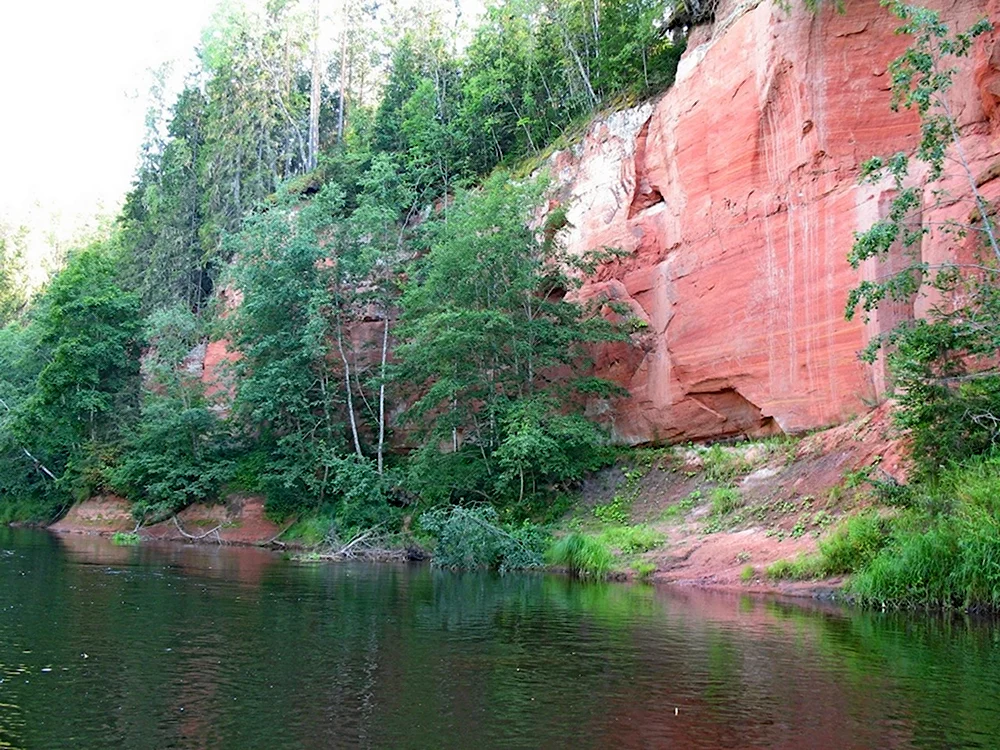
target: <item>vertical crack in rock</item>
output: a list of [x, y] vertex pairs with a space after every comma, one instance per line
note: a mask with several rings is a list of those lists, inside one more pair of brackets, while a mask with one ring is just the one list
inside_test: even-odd
[[651, 184], [646, 166], [646, 150], [652, 116], [643, 125], [636, 138], [634, 162], [635, 174], [635, 187], [628, 213], [627, 218], [631, 219], [641, 212], [657, 204], [664, 202], [663, 195], [655, 185]]

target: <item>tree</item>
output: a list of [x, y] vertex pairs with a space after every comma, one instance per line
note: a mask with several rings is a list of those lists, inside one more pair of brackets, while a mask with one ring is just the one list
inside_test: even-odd
[[[905, 268], [862, 283], [849, 295], [847, 314], [851, 319], [860, 308], [866, 316], [884, 304], [909, 300], [919, 294], [930, 295], [933, 303], [926, 318], [902, 323], [886, 336], [875, 340], [864, 356], [871, 362], [884, 347], [897, 390], [900, 423], [912, 431], [915, 456], [923, 470], [933, 472], [946, 462], [989, 450], [1000, 437], [1000, 377], [994, 363], [1000, 343], [1000, 256], [993, 204], [982, 193], [964, 150], [958, 124], [948, 96], [958, 71], [953, 61], [969, 55], [975, 39], [992, 28], [985, 18], [965, 32], [952, 33], [936, 11], [895, 1], [883, 1], [902, 22], [898, 31], [914, 38], [910, 47], [890, 65], [893, 109], [904, 108], [916, 111], [920, 118], [921, 136], [914, 158], [926, 167], [926, 177], [915, 180], [911, 157], [905, 153], [871, 159], [862, 166], [862, 181], [874, 183], [889, 179], [896, 192], [887, 216], [856, 237], [849, 259], [855, 269], [870, 258], [884, 263], [898, 247], [913, 258]], [[936, 206], [948, 201], [964, 201], [970, 209], [968, 220], [931, 224], [920, 220], [927, 196]], [[931, 235], [943, 236], [953, 245], [952, 260], [932, 265], [919, 256], [921, 243]], [[969, 185], [966, 197], [944, 195], [934, 184], [951, 168]]]
[[133, 503], [133, 514], [139, 521], [158, 520], [192, 503], [214, 499], [232, 472], [232, 464], [226, 454], [229, 440], [215, 404], [206, 397], [199, 371], [191, 371], [187, 360], [205, 338], [203, 320], [183, 305], [156, 311], [146, 321], [145, 339], [148, 346], [143, 358], [144, 382], [141, 417], [127, 434], [120, 463], [109, 472], [109, 482]]
[[21, 333], [33, 345], [37, 358], [34, 363], [21, 357], [16, 368], [35, 378], [15, 389], [16, 404], [11, 404], [4, 428], [9, 446], [19, 446], [23, 454], [19, 471], [34, 478], [20, 483], [46, 499], [48, 512], [57, 512], [73, 498], [83, 497], [106, 486], [106, 469], [125, 426], [134, 420], [138, 408], [140, 332], [138, 296], [123, 290], [118, 283], [114, 246], [100, 243], [71, 254], [64, 269], [55, 277], [33, 310], [28, 330]]
[[0, 224], [0, 326], [6, 325], [23, 307], [25, 302], [23, 275], [23, 245], [25, 234], [25, 230], [14, 232]]
[[580, 270], [557, 243], [559, 213], [542, 232], [530, 228], [531, 215], [540, 195], [540, 185], [518, 186], [499, 172], [487, 180], [480, 192], [460, 191], [446, 221], [439, 221], [432, 231], [430, 251], [423, 266], [404, 294], [402, 342], [398, 349], [402, 378], [421, 395], [409, 412], [411, 422], [424, 428], [424, 443], [410, 474], [415, 485], [432, 499], [490, 499], [518, 501], [572, 479], [594, 464], [601, 439], [595, 427], [579, 418], [583, 394], [611, 395], [616, 389], [588, 375], [586, 346], [616, 336], [608, 324], [565, 296], [579, 282], [572, 269]]

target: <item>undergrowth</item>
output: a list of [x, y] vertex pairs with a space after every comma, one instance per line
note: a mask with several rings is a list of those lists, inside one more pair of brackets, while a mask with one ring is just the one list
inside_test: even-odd
[[870, 509], [846, 520], [820, 541], [817, 553], [774, 563], [765, 572], [774, 579], [804, 579], [840, 575], [850, 576], [844, 590], [859, 604], [884, 608], [932, 608], [1000, 611], [1000, 454], [970, 459], [942, 470], [937, 477], [892, 493], [895, 508], [885, 511]]

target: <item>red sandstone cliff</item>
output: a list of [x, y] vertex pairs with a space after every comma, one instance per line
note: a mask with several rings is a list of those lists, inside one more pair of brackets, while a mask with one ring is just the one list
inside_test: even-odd
[[[801, 431], [837, 423], [870, 409], [885, 393], [885, 373], [859, 362], [857, 354], [875, 334], [926, 308], [926, 299], [877, 314], [869, 324], [844, 320], [846, 295], [862, 276], [884, 275], [885, 266], [852, 270], [846, 260], [855, 232], [869, 227], [888, 207], [890, 186], [857, 186], [858, 165], [870, 156], [913, 147], [918, 129], [913, 114], [890, 112], [887, 65], [909, 42], [893, 33], [897, 23], [875, 0], [846, 0], [846, 13], [781, 10], [772, 0], [722, 0], [715, 25], [694, 30], [673, 87], [657, 101], [595, 120], [578, 147], [554, 155], [551, 166], [562, 200], [569, 203], [570, 249], [581, 251], [604, 246], [622, 248], [628, 256], [602, 268], [580, 291], [584, 299], [603, 295], [627, 303], [644, 326], [630, 345], [615, 345], [599, 353], [599, 371], [627, 387], [632, 397], [614, 404], [594, 403], [591, 410], [612, 422], [617, 440], [634, 443]], [[988, 197], [1000, 193], [1000, 45], [995, 34], [980, 41], [951, 93], [967, 153]], [[968, 187], [957, 173], [927, 190], [925, 221], [966, 217]], [[985, 14], [1000, 22], [1000, 0], [932, 0], [954, 27], [963, 27]], [[222, 341], [208, 345], [203, 377], [213, 390], [220, 389], [220, 364], [234, 356]], [[938, 238], [929, 238], [922, 249], [924, 259], [937, 263], [954, 251]], [[947, 187], [957, 201], [935, 208], [931, 190]]]
[[[580, 145], [553, 158], [553, 170], [570, 205], [570, 248], [619, 247], [629, 255], [602, 270], [582, 289], [584, 298], [604, 294], [627, 303], [646, 325], [632, 347], [616, 346], [601, 354], [600, 369], [631, 390], [632, 397], [610, 412], [618, 439], [633, 443], [780, 430], [796, 432], [842, 421], [867, 409], [885, 392], [884, 375], [856, 359], [873, 332], [891, 328], [900, 315], [913, 315], [913, 305], [882, 314], [867, 325], [844, 321], [845, 298], [860, 276], [845, 262], [855, 231], [867, 228], [888, 205], [887, 189], [857, 186], [858, 164], [868, 157], [913, 147], [917, 130], [914, 115], [889, 111], [887, 65], [908, 43], [893, 33], [897, 24], [875, 0], [848, 0], [845, 14], [782, 10], [768, 0], [723, 1], [714, 27], [695, 30], [673, 86], [660, 100], [594, 122]], [[967, 149], [990, 197], [997, 192], [1000, 49], [995, 35], [981, 42], [951, 91]], [[950, 23], [962, 28], [985, 13], [1000, 21], [996, 0], [955, 0], [937, 3]], [[931, 263], [953, 252], [941, 239], [929, 239], [921, 251]], [[924, 219], [936, 221], [969, 213], [955, 202], [946, 208], [925, 209]], [[963, 178], [946, 180], [956, 198], [969, 193]], [[884, 267], [862, 269], [865, 274], [885, 274]]]

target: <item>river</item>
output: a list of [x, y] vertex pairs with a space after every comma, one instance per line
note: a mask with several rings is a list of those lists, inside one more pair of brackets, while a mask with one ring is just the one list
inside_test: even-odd
[[0, 528], [0, 748], [473, 748], [990, 748], [1000, 746], [1000, 627], [990, 621], [847, 611], [832, 607], [642, 585], [582, 583], [551, 575], [456, 574], [423, 566], [296, 563], [259, 549], [147, 543], [117, 548], [102, 538]]

